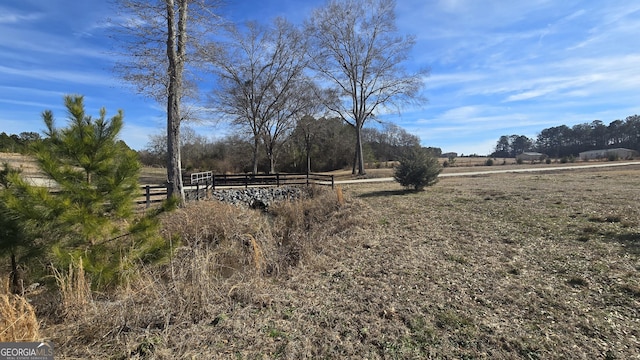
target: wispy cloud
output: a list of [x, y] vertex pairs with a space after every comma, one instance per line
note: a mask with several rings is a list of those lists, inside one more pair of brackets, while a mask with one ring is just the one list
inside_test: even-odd
[[64, 83], [73, 83], [89, 85], [93, 85], [100, 84], [109, 86], [117, 84], [116, 80], [108, 73], [106, 73], [99, 71], [75, 71], [63, 70], [53, 71], [49, 69], [24, 69], [13, 67], [9, 67], [0, 65], [0, 74], [1, 74], [11, 77], [44, 81], [52, 81]]
[[45, 15], [39, 12], [33, 13], [26, 13], [18, 11], [15, 11], [11, 9], [6, 7], [0, 6], [0, 24], [16, 24], [21, 22], [25, 22], [37, 20], [41, 19]]

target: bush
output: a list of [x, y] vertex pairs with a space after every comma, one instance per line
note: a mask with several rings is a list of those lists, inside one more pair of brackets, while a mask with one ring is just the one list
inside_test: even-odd
[[546, 158], [545, 161], [546, 164], [551, 164], [551, 159], [550, 158]]
[[430, 186], [434, 184], [438, 181], [438, 176], [442, 170], [436, 158], [432, 156], [420, 147], [414, 147], [407, 152], [396, 168], [394, 175], [394, 179], [404, 187], [409, 188], [413, 188], [417, 191], [422, 191], [426, 186]]
[[524, 162], [522, 158], [517, 158], [516, 161], [517, 164], [520, 165], [524, 163], [522, 162]]
[[494, 162], [493, 159], [488, 159], [485, 161], [485, 165], [488, 166], [493, 166]]

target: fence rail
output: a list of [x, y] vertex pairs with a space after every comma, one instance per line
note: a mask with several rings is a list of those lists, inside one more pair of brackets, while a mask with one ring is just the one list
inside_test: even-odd
[[[186, 174], [183, 179], [184, 184], [192, 184], [183, 186], [186, 191], [195, 191], [198, 199], [202, 190], [216, 190], [216, 188], [250, 187], [270, 186], [309, 185], [314, 184], [334, 187], [335, 181], [333, 175], [307, 173], [267, 174], [228, 174], [216, 175], [209, 172], [205, 173]], [[166, 198], [167, 190], [165, 185], [147, 185], [142, 187], [145, 193], [140, 196], [145, 198], [136, 202], [139, 206], [143, 204], [150, 208], [152, 203], [157, 203], [162, 201]]]

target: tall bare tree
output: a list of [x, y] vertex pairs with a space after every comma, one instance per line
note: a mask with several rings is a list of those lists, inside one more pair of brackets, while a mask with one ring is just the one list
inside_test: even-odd
[[177, 196], [184, 202], [184, 194], [181, 171], [180, 130], [181, 123], [185, 118], [183, 103], [188, 96], [193, 96], [196, 88], [188, 72], [188, 65], [195, 65], [199, 64], [195, 55], [199, 53], [196, 49], [204, 42], [205, 34], [221, 22], [213, 11], [218, 5], [218, 1], [196, 0], [117, 0], [120, 12], [116, 34], [120, 48], [125, 55], [116, 67], [116, 71], [126, 80], [136, 86], [138, 91], [166, 105], [167, 117], [167, 181], [168, 197]]
[[314, 83], [308, 79], [301, 79], [290, 85], [281, 98], [282, 98], [282, 103], [279, 110], [275, 112], [273, 116], [265, 120], [263, 131], [263, 142], [269, 163], [271, 173], [275, 173], [276, 169], [275, 163], [277, 154], [282, 146], [287, 140], [299, 121], [306, 115], [314, 114], [317, 107], [317, 91]]
[[206, 51], [217, 79], [217, 86], [212, 95], [212, 101], [216, 109], [227, 117], [230, 122], [250, 132], [253, 139], [253, 174], [258, 172], [258, 153], [260, 142], [264, 140], [271, 165], [271, 171], [274, 171], [274, 151], [279, 138], [292, 128], [291, 121], [302, 116], [306, 106], [303, 98], [308, 96], [308, 92], [300, 84], [305, 81], [304, 73], [307, 63], [305, 55], [306, 49], [306, 39], [300, 31], [284, 19], [278, 17], [269, 27], [250, 21], [242, 30], [236, 27], [229, 28], [229, 41], [213, 47], [214, 51]]
[[428, 70], [420, 70], [410, 73], [403, 67], [415, 42], [413, 37], [399, 35], [395, 23], [395, 0], [332, 0], [325, 6], [315, 10], [306, 25], [306, 32], [312, 36], [310, 50], [311, 66], [327, 85], [325, 90], [331, 94], [333, 100], [325, 102], [326, 107], [355, 129], [355, 155], [359, 175], [365, 174], [362, 146], [361, 129], [367, 120], [394, 108], [400, 111], [400, 105], [411, 101], [418, 102], [424, 101], [418, 94]]

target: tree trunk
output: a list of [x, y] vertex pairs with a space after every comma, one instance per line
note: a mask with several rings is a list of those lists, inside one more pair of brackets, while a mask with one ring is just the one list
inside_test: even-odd
[[356, 124], [356, 156], [358, 168], [358, 175], [366, 175], [366, 173], [364, 167], [364, 163], [363, 150], [361, 136], [361, 131], [362, 125], [360, 124]]
[[184, 58], [186, 35], [186, 25], [187, 3], [185, 0], [178, 0], [178, 13], [179, 17], [177, 27], [175, 27], [175, 5], [174, 0], [165, 0], [167, 12], [167, 42], [168, 74], [169, 77], [167, 107], [167, 194], [168, 198], [175, 196], [179, 198], [181, 206], [185, 200], [183, 187], [181, 170], [180, 137], [180, 124], [181, 120], [180, 111], [180, 99], [182, 88], [182, 74], [184, 66]]
[[22, 295], [24, 293], [23, 280], [22, 275], [19, 270], [17, 264], [16, 258], [14, 253], [11, 253], [11, 261], [10, 284], [10, 289], [11, 293], [16, 294]]
[[356, 147], [354, 150], [354, 155], [352, 169], [352, 175], [356, 175], [356, 169], [358, 161], [357, 144], [356, 142]]
[[253, 155], [253, 167], [252, 174], [257, 174], [258, 170], [258, 152], [259, 142], [258, 140], [254, 138]]
[[270, 169], [269, 173], [271, 174], [275, 174], [275, 159], [273, 153], [273, 151], [270, 151], [268, 155], [270, 165]]
[[310, 150], [311, 152], [311, 138], [309, 134], [305, 134], [305, 141], [306, 161], [306, 172], [308, 175], [311, 171]]

